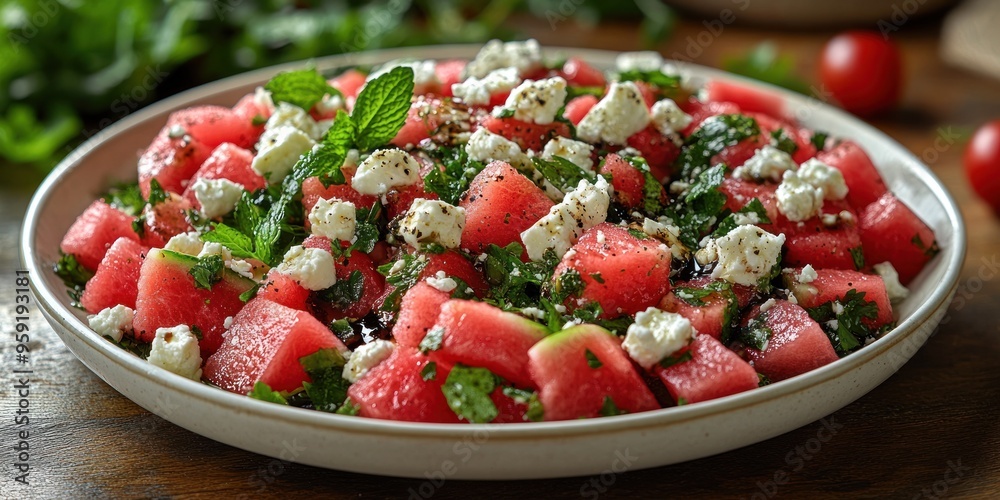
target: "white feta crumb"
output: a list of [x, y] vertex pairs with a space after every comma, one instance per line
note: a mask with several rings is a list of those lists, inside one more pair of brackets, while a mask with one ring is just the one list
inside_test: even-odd
[[244, 192], [243, 186], [224, 178], [214, 179], [198, 178], [191, 186], [195, 196], [201, 206], [201, 212], [206, 218], [213, 219], [227, 214], [233, 210]]
[[459, 284], [452, 278], [447, 276], [444, 271], [438, 271], [434, 276], [426, 278], [426, 282], [432, 287], [442, 292], [449, 293], [455, 290]]
[[839, 321], [836, 319], [831, 319], [833, 320], [826, 321], [825, 324], [829, 330], [833, 331], [837, 331], [839, 328]]
[[796, 277], [796, 280], [800, 283], [806, 284], [811, 283], [817, 279], [818, 275], [817, 273], [811, 264], [807, 264], [807, 265], [803, 267]]
[[550, 208], [549, 213], [520, 234], [530, 260], [540, 260], [547, 249], [552, 249], [558, 257], [562, 257], [584, 231], [605, 221], [610, 203], [611, 187], [602, 176], [598, 176], [594, 185], [585, 179], [581, 180], [576, 188], [565, 195], [564, 199]]
[[199, 259], [214, 255], [217, 255], [221, 257], [223, 261], [230, 261], [232, 258], [231, 250], [220, 243], [212, 242], [205, 242], [201, 250], [197, 255]]
[[881, 276], [885, 285], [888, 296], [892, 303], [896, 303], [906, 298], [909, 294], [909, 290], [900, 283], [898, 274], [891, 262], [887, 261], [873, 265], [873, 269], [877, 275]]
[[648, 72], [660, 70], [664, 63], [664, 59], [658, 52], [652, 51], [633, 51], [620, 53], [616, 58], [615, 63], [616, 67], [619, 72], [634, 71], [641, 71]]
[[252, 161], [251, 167], [254, 171], [263, 176], [272, 184], [280, 183], [284, 179], [301, 156], [312, 148], [316, 144], [311, 137], [297, 128], [290, 126], [284, 126], [268, 130], [261, 136], [257, 146], [258, 150]]
[[832, 304], [832, 310], [836, 316], [840, 316], [843, 313], [845, 309], [843, 305], [838, 301], [834, 301]]
[[606, 241], [606, 237], [603, 231], [598, 231], [597, 234], [597, 243], [604, 245]]
[[564, 305], [560, 304], [555, 304], [554, 307], [557, 312], [561, 314], [566, 313], [567, 309]]
[[361, 194], [380, 196], [385, 194], [395, 187], [411, 185], [419, 181], [420, 164], [408, 153], [399, 149], [381, 149], [375, 151], [359, 165], [351, 181], [351, 186]]
[[759, 181], [768, 180], [776, 182], [781, 181], [784, 172], [797, 169], [797, 164], [789, 154], [771, 145], [766, 145], [756, 150], [753, 156], [742, 165], [737, 167], [733, 172], [733, 178], [745, 180]]
[[577, 133], [580, 138], [588, 142], [604, 142], [617, 145], [624, 145], [630, 136], [644, 129], [650, 122], [649, 110], [635, 82], [613, 82], [605, 97], [592, 107], [577, 126]]
[[321, 137], [316, 122], [307, 111], [299, 107], [285, 102], [281, 102], [277, 106], [274, 111], [265, 124], [265, 132], [283, 127], [292, 127], [301, 131], [313, 140], [317, 140]]
[[494, 134], [484, 127], [480, 127], [471, 135], [465, 148], [470, 160], [479, 161], [486, 163], [494, 161], [505, 161], [515, 167], [522, 166], [530, 166], [531, 162], [516, 143], [498, 134]]
[[665, 358], [672, 355], [690, 344], [696, 333], [688, 319], [678, 314], [662, 311], [654, 307], [649, 308], [636, 314], [634, 323], [629, 325], [622, 347], [636, 363], [648, 370]]
[[[323, 116], [329, 116], [334, 114], [339, 110], [346, 110], [346, 106], [342, 97], [338, 95], [331, 95], [327, 94], [318, 102], [314, 106], [316, 112]], [[315, 123], [319, 133], [316, 140], [325, 135], [332, 125], [333, 119], [320, 120]]]
[[549, 160], [556, 156], [563, 157], [586, 171], [593, 171], [593, 161], [592, 156], [593, 150], [593, 146], [585, 142], [575, 140], [560, 136], [557, 136], [546, 143], [542, 153], [542, 158]]
[[683, 243], [679, 240], [680, 229], [675, 225], [646, 218], [643, 221], [642, 229], [646, 234], [663, 242], [667, 245], [674, 259], [684, 260], [690, 252]]
[[182, 126], [178, 124], [173, 124], [168, 130], [168, 137], [171, 139], [180, 139], [187, 135], [187, 130]]
[[766, 312], [776, 304], [776, 300], [773, 298], [769, 298], [769, 299], [760, 305], [760, 310], [761, 314]]
[[526, 307], [521, 309], [521, 313], [528, 317], [534, 318], [539, 320], [544, 319], [546, 314], [543, 310], [536, 307]]
[[437, 200], [430, 200], [417, 197], [399, 223], [399, 233], [405, 242], [415, 248], [420, 249], [423, 244], [436, 243], [448, 248], [457, 248], [461, 241], [462, 232], [465, 226], [465, 209]]
[[254, 268], [252, 264], [246, 260], [234, 258], [225, 262], [225, 266], [234, 272], [246, 278], [250, 279], [254, 279], [253, 268]]
[[848, 193], [848, 189], [845, 180], [841, 171], [812, 157], [801, 165], [797, 173], [801, 179], [815, 188], [820, 190], [823, 194], [824, 199], [831, 200], [837, 200], [844, 199]]
[[682, 181], [672, 181], [669, 186], [669, 193], [676, 195], [681, 195], [685, 194], [690, 187], [689, 183]]
[[817, 188], [803, 179], [794, 171], [789, 170], [784, 172], [782, 181], [776, 191], [777, 209], [791, 221], [804, 221], [818, 215], [823, 206], [824, 194], [822, 190]]
[[689, 126], [694, 119], [682, 110], [679, 107], [672, 99], [666, 98], [654, 103], [650, 111], [652, 121], [655, 127], [663, 134], [668, 136], [683, 130]]
[[730, 282], [750, 286], [757, 286], [760, 280], [769, 277], [780, 260], [782, 246], [785, 240], [785, 234], [774, 235], [756, 226], [750, 225], [738, 226], [722, 237], [711, 240], [704, 249], [699, 250], [699, 262], [706, 256], [708, 261], [718, 260], [711, 277], [724, 279]]
[[513, 118], [524, 121], [539, 124], [550, 124], [555, 120], [556, 116], [565, 103], [567, 96], [567, 82], [562, 78], [557, 76], [536, 81], [526, 80], [512, 91], [505, 102], [504, 109], [513, 110]]
[[116, 342], [121, 341], [123, 334], [133, 329], [134, 310], [121, 304], [103, 309], [96, 314], [88, 316], [88, 321], [90, 328], [100, 335], [111, 338]]
[[201, 367], [202, 361], [198, 341], [188, 325], [180, 325], [168, 328], [160, 328], [156, 330], [147, 361], [151, 364], [162, 368], [171, 372], [196, 381], [201, 379], [202, 371]]
[[276, 267], [274, 271], [287, 275], [297, 282], [306, 289], [316, 291], [328, 288], [336, 283], [335, 261], [331, 253], [317, 248], [306, 248], [300, 245], [295, 245], [286, 252], [281, 263]]
[[355, 383], [368, 374], [370, 370], [385, 360], [391, 355], [395, 348], [395, 344], [390, 341], [380, 339], [376, 339], [371, 342], [359, 346], [356, 350], [351, 353], [343, 370], [342, 377], [351, 383]]
[[223, 326], [227, 330], [231, 328], [234, 320], [234, 316], [227, 316], [224, 320]]
[[540, 67], [542, 63], [541, 48], [539, 43], [535, 40], [504, 42], [495, 39], [485, 43], [475, 58], [466, 65], [464, 72], [465, 76], [481, 78], [494, 70], [512, 67], [522, 76]]
[[452, 95], [468, 105], [489, 105], [492, 95], [511, 91], [519, 85], [522, 80], [515, 68], [503, 68], [492, 71], [483, 77], [471, 77], [462, 82], [452, 84]]
[[756, 212], [742, 213], [738, 212], [734, 214], [734, 222], [738, 225], [755, 225], [760, 224], [760, 220], [759, 216]]
[[253, 101], [256, 107], [262, 110], [269, 115], [273, 113], [275, 109], [275, 105], [271, 93], [263, 87], [257, 87], [254, 92]]
[[419, 88], [429, 86], [436, 85], [440, 83], [436, 70], [436, 61], [432, 60], [413, 61], [398, 60], [388, 62], [380, 66], [378, 70], [371, 73], [366, 77], [366, 82], [369, 82], [397, 67], [408, 67], [413, 71], [414, 77], [414, 86]]
[[197, 256], [202, 251], [203, 243], [198, 232], [193, 231], [177, 234], [169, 239], [163, 249], [184, 254]]
[[310, 211], [308, 215], [312, 234], [325, 237], [331, 239], [351, 242], [355, 239], [356, 221], [356, 209], [353, 203], [336, 199], [326, 199], [320, 198]]

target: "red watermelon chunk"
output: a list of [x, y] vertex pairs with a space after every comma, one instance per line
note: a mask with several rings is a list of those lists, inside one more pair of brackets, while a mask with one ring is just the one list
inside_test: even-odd
[[[413, 102], [403, 125], [390, 144], [403, 148], [411, 148], [420, 144], [423, 140], [427, 139], [440, 130], [452, 130], [459, 131], [458, 127], [463, 127], [467, 130], [468, 115], [463, 107], [448, 100], [444, 100], [433, 97], [418, 96]], [[460, 124], [459, 120], [465, 120], [465, 124]]]
[[485, 117], [481, 125], [491, 132], [502, 136], [518, 144], [522, 151], [532, 150], [541, 151], [545, 143], [557, 136], [570, 137], [569, 128], [565, 123], [556, 121], [550, 124], [542, 125], [518, 120], [512, 117], [502, 118], [490, 115]]
[[179, 138], [171, 138], [168, 134], [169, 126], [159, 134], [141, 156], [138, 161], [138, 168], [139, 184], [143, 197], [148, 198], [150, 191], [150, 181], [155, 178], [164, 190], [176, 193], [183, 193], [190, 179], [197, 171], [201, 165], [210, 155], [212, 148], [187, 135]]
[[845, 212], [850, 215], [844, 220], [840, 220], [835, 226], [826, 226], [819, 217], [798, 223], [789, 222], [783, 215], [779, 216], [778, 225], [786, 236], [785, 246], [787, 250], [782, 261], [785, 266], [802, 266], [810, 264], [817, 268], [843, 269], [856, 270], [855, 254], [860, 251], [862, 243], [857, 224], [857, 216], [847, 203], [841, 200], [826, 200], [821, 213], [835, 215]]
[[874, 321], [864, 320], [869, 326], [878, 327], [891, 323], [893, 319], [893, 313], [884, 282], [880, 276], [861, 273], [856, 271], [833, 269], [815, 269], [817, 276], [814, 280], [808, 283], [799, 283], [797, 278], [802, 268], [796, 268], [783, 273], [783, 278], [789, 290], [793, 292], [800, 306], [807, 309], [817, 307], [830, 302], [842, 300], [849, 290], [854, 290], [864, 293], [866, 301], [875, 303], [878, 309], [878, 316]]
[[440, 94], [444, 97], [453, 97], [452, 86], [453, 85], [462, 81], [462, 74], [467, 63], [465, 60], [448, 60], [436, 62], [435, 73], [441, 84]]
[[142, 263], [148, 248], [128, 237], [120, 237], [111, 245], [97, 269], [96, 273], [87, 283], [83, 293], [80, 298], [80, 304], [90, 313], [95, 314], [106, 308], [121, 305], [134, 309], [138, 292], [138, 282]]
[[489, 287], [484, 277], [462, 253], [452, 250], [439, 254], [425, 254], [428, 262], [420, 276], [421, 280], [436, 276], [438, 272], [443, 272], [446, 276], [461, 279], [471, 288], [477, 297], [484, 297]]
[[125, 213], [112, 207], [100, 199], [92, 203], [76, 220], [70, 227], [60, 244], [60, 248], [63, 253], [74, 256], [79, 263], [86, 269], [92, 271], [96, 270], [113, 243], [120, 238], [126, 238], [131, 240], [138, 241], [139, 237], [132, 227], [133, 218]]
[[289, 308], [306, 311], [307, 309], [307, 303], [310, 294], [310, 290], [306, 289], [297, 281], [287, 275], [272, 270], [265, 277], [256, 295], [256, 297], [280, 304]]
[[272, 115], [272, 110], [259, 104], [255, 97], [255, 93], [250, 93], [241, 98], [233, 108], [233, 112], [245, 120], [250, 121], [252, 125], [255, 121], [261, 124], [254, 128], [259, 140], [259, 136], [263, 131], [265, 122]]
[[390, 220], [406, 213], [416, 199], [421, 198], [429, 200], [435, 200], [440, 198], [436, 193], [425, 191], [422, 178], [416, 184], [393, 188], [385, 195], [386, 203], [386, 213]]
[[635, 369], [625, 352], [621, 348], [619, 339], [596, 325], [584, 324], [553, 334], [536, 343], [529, 351], [529, 373], [539, 388], [539, 399], [543, 406], [545, 420], [565, 420], [598, 417], [608, 398], [618, 409], [631, 413], [651, 410], [659, 408], [657, 401]]
[[[829, 339], [818, 323], [814, 321], [802, 307], [780, 299], [766, 311], [765, 325], [773, 332], [764, 350], [747, 347], [745, 352], [756, 370], [775, 382], [802, 374], [830, 363], [839, 359]], [[755, 308], [747, 317], [754, 318], [759, 314], [759, 308]]]
[[503, 387], [497, 387], [491, 395], [491, 399], [498, 410], [498, 415], [491, 423], [521, 423], [530, 421], [527, 415], [528, 409], [528, 402], [518, 401], [504, 394]]
[[170, 193], [169, 198], [154, 205], [147, 205], [143, 212], [144, 226], [143, 235], [141, 240], [143, 244], [151, 247], [162, 248], [173, 236], [194, 230], [188, 219], [188, 211], [193, 209], [191, 202], [177, 194]]
[[236, 113], [232, 109], [219, 106], [206, 105], [189, 108], [172, 113], [167, 122], [167, 129], [177, 126], [182, 127], [189, 135], [209, 148], [214, 148], [223, 143], [228, 142], [243, 148], [253, 147], [259, 136], [254, 125], [248, 120]]
[[738, 105], [730, 102], [703, 102], [692, 96], [687, 100], [683, 102], [677, 102], [680, 108], [692, 117], [692, 121], [690, 125], [681, 132], [681, 135], [688, 136], [700, 127], [701, 123], [709, 117], [724, 114], [737, 114], [741, 111]]
[[392, 332], [393, 337], [399, 346], [417, 347], [436, 322], [442, 306], [450, 300], [450, 295], [431, 286], [424, 281], [420, 281], [412, 287], [403, 295], [400, 306]]
[[554, 272], [554, 279], [571, 270], [578, 272], [585, 286], [579, 299], [567, 298], [567, 305], [572, 306], [582, 303], [598, 302], [602, 309], [602, 317], [613, 318], [626, 314], [632, 314], [657, 304], [670, 289], [669, 275], [672, 256], [668, 248], [655, 239], [638, 239], [625, 228], [609, 223], [602, 223], [584, 232], [574, 246], [566, 253]]
[[443, 340], [438, 354], [444, 359], [470, 366], [484, 367], [520, 387], [536, 387], [528, 373], [528, 351], [533, 345], [546, 336], [547, 331], [540, 324], [515, 314], [503, 311], [486, 303], [463, 300], [451, 300], [443, 304], [435, 328], [443, 328]]
[[729, 102], [735, 104], [743, 111], [757, 113], [762, 113], [778, 119], [789, 119], [788, 114], [784, 100], [779, 94], [766, 90], [754, 88], [742, 83], [720, 80], [710, 80], [705, 87], [706, 99], [711, 102]]
[[564, 117], [577, 126], [590, 110], [600, 99], [596, 96], [587, 94], [569, 100], [565, 106]]
[[[784, 217], [778, 212], [776, 194], [777, 184], [771, 183], [759, 183], [730, 177], [723, 180], [718, 190], [727, 196], [726, 208], [733, 212], [738, 212], [754, 199], [758, 199], [764, 207], [769, 220], [776, 221]], [[774, 226], [761, 224], [761, 228], [767, 229]]]
[[577, 57], [569, 57], [564, 64], [562, 68], [558, 71], [558, 75], [564, 78], [570, 86], [589, 87], [602, 87], [606, 86], [607, 82], [602, 71], [598, 69]]
[[198, 262], [198, 258], [166, 250], [154, 249], [148, 253], [140, 271], [134, 326], [136, 337], [145, 342], [151, 342], [158, 328], [171, 327], [183, 324], [199, 328], [204, 336], [199, 342], [203, 359], [216, 351], [222, 343], [225, 318], [236, 315], [244, 306], [239, 296], [253, 287], [255, 283], [226, 269], [222, 273], [222, 280], [212, 285], [211, 289], [199, 288], [189, 271]]
[[720, 292], [712, 290], [710, 294], [704, 297], [687, 296], [685, 289], [706, 290], [708, 286], [724, 284], [722, 280], [716, 280], [709, 277], [704, 277], [685, 282], [677, 282], [671, 291], [663, 297], [659, 305], [660, 310], [677, 313], [689, 320], [693, 328], [700, 334], [710, 336], [718, 340], [723, 338], [723, 333], [731, 328], [732, 323], [737, 319], [739, 309], [744, 307], [754, 293], [754, 288], [736, 284], [725, 284]]
[[849, 190], [846, 198], [848, 202], [855, 210], [860, 211], [887, 193], [887, 189], [881, 176], [869, 157], [859, 145], [846, 139], [830, 150], [817, 153], [817, 160], [836, 168], [842, 172], [846, 184]]
[[[317, 309], [317, 316], [324, 320], [329, 321], [346, 318], [358, 319], [363, 317], [372, 311], [385, 289], [385, 279], [377, 270], [375, 265], [369, 256], [359, 251], [353, 251], [349, 257], [342, 256], [336, 260], [335, 270], [338, 281], [348, 280], [355, 271], [361, 275], [363, 292], [360, 299], [345, 308], [340, 308], [317, 299], [312, 302]], [[303, 242], [303, 246], [307, 248], [318, 248], [332, 253], [332, 243], [328, 238], [312, 235]]]
[[[451, 365], [420, 353], [417, 349], [411, 347], [397, 346], [386, 360], [372, 368], [366, 376], [350, 387], [348, 394], [352, 402], [359, 406], [359, 415], [365, 417], [403, 421], [449, 423], [457, 423], [461, 422], [455, 413], [451, 410], [441, 389], [450, 372]], [[425, 381], [421, 373], [431, 361], [436, 362], [436, 377]]]
[[301, 387], [303, 382], [311, 381], [298, 360], [325, 348], [333, 348], [345, 353], [348, 349], [321, 323], [306, 312], [286, 307], [262, 298], [254, 298], [235, 316], [231, 328], [223, 334], [224, 340], [216, 352], [207, 358], [204, 368], [204, 378], [223, 389], [240, 394], [247, 394], [258, 381], [265, 383], [276, 391], [293, 391]]
[[902, 285], [908, 284], [939, 251], [933, 230], [924, 223], [914, 212], [891, 193], [886, 193], [862, 212], [860, 218], [860, 238], [863, 245], [865, 262], [871, 265], [887, 261], [891, 263], [898, 273]]
[[[611, 153], [606, 156], [599, 172], [612, 176], [610, 182], [614, 189], [614, 194], [616, 201], [629, 208], [636, 208], [642, 206], [644, 201], [644, 190], [646, 182], [646, 177], [643, 172], [615, 153]], [[661, 187], [661, 201], [666, 202], [667, 198], [666, 191]]]
[[360, 194], [351, 186], [354, 170], [346, 168], [342, 170], [346, 180], [344, 184], [332, 184], [326, 187], [318, 177], [307, 178], [302, 184], [302, 201], [304, 212], [307, 216], [315, 205], [321, 199], [337, 199], [353, 203], [356, 208], [369, 208], [379, 201], [376, 196]]
[[678, 158], [681, 149], [668, 137], [664, 135], [652, 125], [630, 136], [627, 141], [628, 145], [638, 150], [646, 160], [655, 179], [661, 180], [670, 176], [672, 163]]
[[360, 91], [364, 86], [366, 82], [367, 75], [355, 69], [350, 69], [329, 81], [329, 84], [343, 94], [347, 98], [352, 98], [357, 96]]
[[[461, 248], [474, 253], [483, 253], [491, 243], [502, 247], [515, 242], [520, 243], [520, 234], [548, 213], [554, 203], [534, 183], [505, 162], [492, 162], [472, 180], [468, 191], [462, 199], [459, 205], [466, 210], [466, 225], [462, 233]], [[527, 259], [526, 251], [521, 258]]]
[[266, 187], [267, 183], [263, 177], [251, 168], [253, 152], [230, 143], [223, 143], [217, 147], [192, 177], [188, 186], [183, 193], [184, 197], [190, 201], [193, 206], [201, 208], [190, 185], [199, 179], [226, 179], [240, 185], [245, 189], [251, 192]]
[[690, 359], [675, 364], [667, 368], [657, 365], [654, 370], [676, 402], [684, 401], [689, 404], [723, 397], [756, 388], [759, 383], [759, 378], [753, 367], [710, 335], [698, 335], [689, 347]]

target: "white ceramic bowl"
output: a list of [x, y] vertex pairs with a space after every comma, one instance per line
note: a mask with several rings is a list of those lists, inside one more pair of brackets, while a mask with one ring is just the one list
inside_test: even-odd
[[[174, 375], [132, 356], [88, 329], [84, 313], [71, 307], [65, 289], [50, 267], [58, 258], [59, 241], [76, 216], [114, 180], [134, 180], [137, 153], [149, 144], [171, 111], [196, 104], [231, 105], [280, 70], [302, 66], [296, 64], [256, 71], [196, 88], [136, 112], [85, 143], [65, 159], [37, 191], [28, 210], [21, 239], [22, 259], [30, 273], [39, 308], [63, 341], [82, 362], [123, 395], [161, 417], [203, 436], [253, 452], [317, 466], [382, 475], [476, 479], [538, 478], [593, 474], [612, 469], [653, 467], [708, 456], [768, 439], [823, 417], [861, 397], [899, 369], [927, 339], [941, 319], [955, 291], [966, 245], [964, 227], [955, 203], [936, 177], [911, 153], [879, 131], [845, 113], [799, 95], [782, 91], [790, 108], [804, 123], [862, 143], [879, 167], [893, 191], [935, 229], [942, 251], [912, 285], [910, 297], [898, 308], [899, 326], [872, 345], [829, 365], [803, 375], [748, 392], [693, 405], [601, 419], [504, 425], [414, 424], [343, 416], [270, 404], [226, 392]], [[401, 57], [448, 58], [473, 56], [478, 47], [453, 46], [391, 50], [325, 58], [315, 61], [321, 70], [354, 64], [372, 64]], [[597, 66], [611, 67], [616, 53], [603, 51], [571, 50]], [[750, 82], [709, 68], [686, 66], [693, 78], [727, 78]]]

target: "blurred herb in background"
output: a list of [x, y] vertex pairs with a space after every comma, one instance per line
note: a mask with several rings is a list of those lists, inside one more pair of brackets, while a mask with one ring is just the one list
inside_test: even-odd
[[762, 42], [741, 57], [732, 57], [724, 60], [722, 66], [727, 71], [766, 82], [795, 91], [804, 95], [811, 95], [809, 84], [798, 77], [795, 72], [795, 62], [792, 56], [779, 54], [773, 42]]
[[148, 103], [196, 85], [263, 66], [331, 54], [399, 46], [482, 42], [495, 37], [511, 40], [520, 34], [511, 28], [511, 16], [519, 14], [550, 22], [571, 22], [592, 25], [603, 19], [642, 19], [642, 41], [648, 46], [668, 36], [674, 21], [673, 13], [657, 0], [612, 3], [587, 0], [493, 0], [487, 3], [471, 0], [388, 0], [375, 2], [320, 0], [1, 0], [0, 23], [6, 34], [0, 41], [0, 162], [27, 165], [46, 172], [78, 142]]

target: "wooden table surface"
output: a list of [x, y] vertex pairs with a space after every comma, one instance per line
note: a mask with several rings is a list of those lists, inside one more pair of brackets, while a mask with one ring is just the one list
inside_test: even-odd
[[[948, 313], [947, 322], [902, 369], [874, 391], [831, 416], [843, 427], [816, 451], [819, 421], [756, 445], [701, 460], [618, 475], [608, 487], [589, 478], [510, 482], [448, 482], [436, 491], [439, 497], [650, 497], [821, 498], [869, 496], [883, 498], [1000, 497], [1000, 280], [1000, 222], [971, 193], [961, 171], [962, 140], [949, 139], [951, 134], [1000, 116], [1000, 83], [945, 65], [938, 56], [938, 24], [934, 21], [906, 24], [894, 36], [903, 49], [906, 66], [906, 90], [902, 109], [873, 123], [925, 159], [958, 200], [969, 227], [969, 249], [957, 300]], [[32, 311], [32, 366], [38, 375], [32, 386], [32, 467], [28, 487], [12, 482], [12, 420], [16, 406], [11, 375], [3, 376], [0, 498], [219, 497], [407, 497], [420, 481], [339, 472], [280, 462], [211, 441], [154, 416], [114, 391], [77, 361], [45, 323], [37, 309]], [[686, 51], [704, 27], [688, 20], [662, 49], [663, 54], [686, 53], [696, 62], [717, 66], [726, 55], [740, 54], [766, 37], [775, 41], [781, 51], [795, 55], [802, 75], [814, 74], [819, 50], [831, 32], [772, 32], [730, 26], [697, 54]], [[7, 368], [13, 364], [13, 291], [17, 233], [31, 187], [6, 185], [0, 193], [0, 303], [3, 307], [0, 359]], [[552, 29], [544, 22], [526, 22], [517, 26], [545, 44], [633, 50], [638, 42], [634, 25], [608, 25], [592, 31], [567, 21]]]

